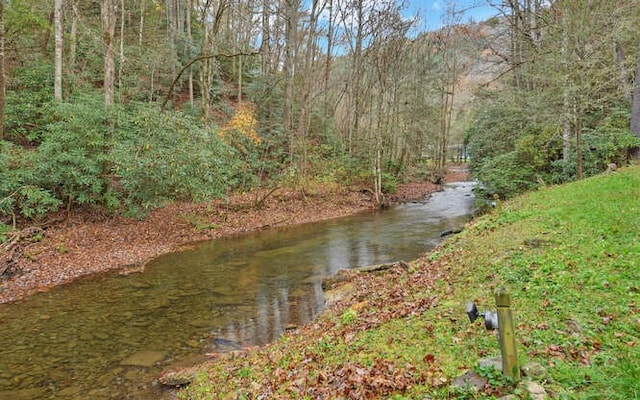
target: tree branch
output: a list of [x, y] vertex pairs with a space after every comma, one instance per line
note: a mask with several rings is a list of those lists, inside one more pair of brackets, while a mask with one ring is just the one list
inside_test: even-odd
[[225, 53], [207, 54], [198, 56], [191, 60], [184, 66], [182, 68], [174, 79], [164, 100], [161, 106], [161, 111], [164, 111], [167, 103], [173, 92], [174, 88], [182, 74], [190, 67], [196, 62], [208, 59], [219, 57], [223, 57], [230, 58], [240, 56], [249, 56], [258, 55], [260, 52], [240, 52], [232, 54]]

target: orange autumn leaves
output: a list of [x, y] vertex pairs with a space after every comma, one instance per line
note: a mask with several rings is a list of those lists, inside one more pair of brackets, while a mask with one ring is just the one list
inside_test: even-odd
[[242, 151], [247, 151], [246, 145], [257, 145], [261, 143], [261, 139], [257, 132], [258, 120], [257, 122], [255, 106], [252, 103], [244, 102], [238, 104], [235, 109], [234, 114], [225, 126], [220, 131], [220, 136], [226, 143], [235, 147]]

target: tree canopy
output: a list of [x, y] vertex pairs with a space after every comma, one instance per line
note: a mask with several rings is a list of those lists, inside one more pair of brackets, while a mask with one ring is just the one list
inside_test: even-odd
[[1, 3], [0, 50], [2, 137], [0, 143], [0, 216], [35, 218], [62, 207], [87, 205], [140, 216], [154, 206], [178, 199], [199, 201], [226, 195], [229, 191], [288, 181], [304, 186], [310, 181], [370, 184], [380, 205], [397, 180], [417, 173], [437, 179], [447, 160], [471, 155], [473, 172], [489, 190], [505, 197], [547, 183], [562, 182], [601, 172], [611, 163], [624, 164], [640, 139], [630, 129], [638, 55], [638, 11], [633, 1], [524, 1], [496, 7], [496, 16], [484, 22], [463, 22], [457, 3], [450, 2], [440, 30], [421, 30], [420, 15], [409, 16], [407, 3], [393, 0], [376, 1], [170, 0], [22, 0]]

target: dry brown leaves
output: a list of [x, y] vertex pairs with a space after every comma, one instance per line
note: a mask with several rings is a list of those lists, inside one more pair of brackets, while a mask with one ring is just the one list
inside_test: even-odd
[[[53, 286], [70, 282], [81, 276], [116, 269], [125, 271], [142, 269], [146, 262], [164, 253], [175, 251], [193, 242], [211, 239], [278, 226], [311, 222], [346, 216], [371, 208], [375, 205], [369, 194], [351, 190], [310, 195], [298, 190], [278, 189], [260, 202], [267, 194], [267, 190], [234, 195], [224, 200], [219, 200], [204, 204], [177, 203], [152, 211], [143, 221], [119, 216], [107, 217], [84, 211], [77, 211], [68, 218], [49, 227], [43, 233], [43, 240], [30, 246], [16, 264], [21, 273], [13, 278], [0, 280], [0, 303], [12, 302], [39, 291], [44, 291]], [[438, 189], [435, 185], [425, 182], [400, 185], [392, 201], [399, 202], [419, 198]], [[447, 177], [447, 181], [462, 180], [466, 173], [461, 170], [454, 170]]]

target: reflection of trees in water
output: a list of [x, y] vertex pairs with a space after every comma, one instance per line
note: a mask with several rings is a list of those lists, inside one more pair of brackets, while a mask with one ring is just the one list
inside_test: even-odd
[[[257, 293], [254, 312], [239, 314], [220, 331], [220, 337], [244, 345], [261, 345], [276, 340], [290, 325], [302, 325], [312, 320], [320, 310], [320, 304], [322, 297], [322, 289], [319, 285], [307, 285], [303, 295], [299, 286], [294, 289], [287, 287], [282, 287], [276, 290], [272, 290], [266, 285], [261, 285]], [[296, 292], [296, 296], [292, 296], [292, 292]]]

